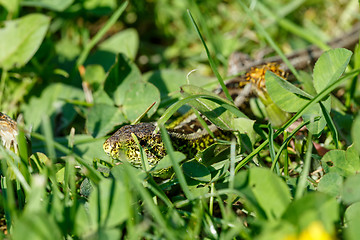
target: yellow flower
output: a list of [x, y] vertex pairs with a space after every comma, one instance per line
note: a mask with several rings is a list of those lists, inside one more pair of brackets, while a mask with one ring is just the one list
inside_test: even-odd
[[281, 69], [279, 64], [277, 63], [268, 63], [257, 67], [253, 67], [250, 71], [246, 73], [246, 80], [250, 82], [255, 83], [258, 88], [264, 90], [265, 88], [265, 75], [266, 71], [271, 71], [277, 75], [281, 77], [286, 78], [286, 73]]
[[286, 236], [281, 240], [333, 240], [332, 236], [325, 230], [321, 222], [317, 221], [314, 221], [304, 230], [297, 236], [295, 234], [291, 234]]
[[330, 234], [325, 230], [321, 222], [317, 221], [313, 221], [304, 231], [302, 231], [298, 239], [299, 240], [332, 240], [332, 238]]
[[269, 63], [267, 64], [251, 68], [251, 70], [246, 73], [246, 80], [252, 83], [254, 87], [253, 88], [255, 92], [260, 100], [265, 106], [266, 115], [273, 126], [279, 127], [285, 123], [290, 117], [290, 115], [279, 108], [273, 101], [268, 93], [266, 89], [265, 82], [265, 75], [266, 71], [270, 71], [283, 78], [286, 78], [286, 73], [281, 69], [279, 64], [275, 63]]

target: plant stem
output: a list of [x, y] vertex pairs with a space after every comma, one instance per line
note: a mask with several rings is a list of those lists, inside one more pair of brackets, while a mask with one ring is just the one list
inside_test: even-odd
[[175, 160], [174, 154], [174, 150], [171, 144], [170, 138], [164, 126], [165, 125], [159, 125], [160, 129], [161, 137], [163, 140], [165, 147], [166, 151], [168, 154], [172, 163], [173, 168], [177, 178], [178, 178], [181, 187], [186, 197], [187, 198], [191, 200], [193, 199], [193, 196], [189, 189], [184, 175], [182, 171], [181, 170], [179, 163]]
[[307, 150], [303, 167], [303, 169], [299, 178], [299, 181], [297, 186], [295, 195], [295, 199], [298, 199], [302, 197], [304, 192], [306, 188], [306, 182], [310, 167], [312, 151], [313, 144], [312, 143], [312, 135], [310, 131], [309, 131], [308, 135], [308, 139]]
[[211, 57], [210, 53], [204, 40], [196, 23], [192, 16], [191, 12], [188, 9], [188, 14], [193, 24], [195, 29], [199, 36], [200, 40], [201, 40], [206, 52], [210, 65], [219, 82], [220, 85], [227, 99], [233, 103], [233, 101], [229, 92], [221, 76], [217, 70], [217, 67], [215, 63]]
[[84, 64], [85, 61], [91, 50], [100, 40], [105, 34], [112, 26], [117, 20], [121, 15], [127, 6], [129, 2], [125, 1], [113, 14], [107, 22], [87, 44], [81, 53], [76, 63], [76, 68]]
[[283, 144], [285, 145], [285, 150], [284, 154], [285, 152], [284, 165], [284, 174], [285, 176], [289, 176], [289, 171], [288, 166], [289, 168], [289, 162], [287, 148], [289, 139], [288, 141], [288, 132], [286, 131], [284, 131], [283, 136], [284, 134], [284, 139], [286, 139]]

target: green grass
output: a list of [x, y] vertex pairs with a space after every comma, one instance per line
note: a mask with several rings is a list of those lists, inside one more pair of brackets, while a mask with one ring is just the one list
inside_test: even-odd
[[[357, 239], [360, 224], [359, 211], [360, 162], [359, 125], [358, 48], [353, 52], [341, 49], [327, 51], [312, 69], [313, 75], [295, 70], [288, 64], [295, 78], [293, 82], [284, 81], [270, 72], [266, 73], [266, 92], [261, 94], [271, 100], [264, 103], [254, 97], [249, 105], [251, 116], [247, 116], [234, 105], [225, 86], [227, 60], [233, 51], [241, 51], [256, 57], [256, 51], [270, 47], [287, 62], [284, 52], [305, 48], [310, 42], [326, 50], [326, 41], [336, 34], [331, 31], [347, 29], [360, 15], [351, 2], [323, 1], [311, 2], [263, 1], [256, 4], [242, 1], [227, 2], [217, 1], [196, 4], [192, 1], [138, 1], [117, 3], [110, 1], [60, 1], [56, 3], [26, 0], [0, 3], [1, 32], [0, 57], [1, 80], [0, 87], [0, 109], [15, 119], [21, 114], [23, 120], [19, 121], [18, 153], [0, 146], [1, 172], [0, 213], [6, 224], [0, 238], [15, 239], [266, 239], [306, 239], [307, 234], [319, 239]], [[167, 154], [160, 166], [173, 166], [173, 176], [160, 180], [147, 165], [146, 155], [142, 155], [144, 169], [137, 169], [128, 164], [110, 159], [103, 151], [102, 145], [107, 137], [122, 125], [140, 121], [157, 121]], [[220, 127], [235, 132], [232, 141], [220, 141], [197, 154], [195, 159], [188, 159], [174, 147], [165, 128], [166, 124], [191, 108], [195, 109]], [[292, 117], [280, 126], [271, 126], [272, 118], [268, 103], [278, 106], [275, 113]], [[219, 84], [223, 89], [227, 100], [210, 92]], [[199, 71], [187, 76], [193, 68]], [[335, 26], [334, 19], [343, 19]], [[322, 233], [322, 237], [315, 236], [316, 231]]]

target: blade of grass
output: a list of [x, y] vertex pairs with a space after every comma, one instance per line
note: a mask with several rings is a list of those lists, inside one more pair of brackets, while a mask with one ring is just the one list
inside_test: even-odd
[[6, 149], [0, 144], [0, 150], [2, 153], [1, 155], [3, 158], [1, 162], [1, 167], [2, 175], [0, 179], [1, 183], [1, 187], [3, 198], [4, 209], [7, 228], [11, 230], [12, 228], [12, 224], [16, 219], [18, 216], [17, 205], [17, 201], [15, 197], [15, 193], [13, 183], [13, 181], [11, 181], [11, 175], [12, 173], [11, 168], [8, 167], [7, 162], [12, 161], [14, 160], [6, 153], [8, 153]]
[[[238, 117], [246, 117], [237, 107], [227, 101], [227, 100], [217, 96], [202, 94], [196, 94], [182, 99], [178, 101], [169, 107], [159, 119], [158, 121], [158, 125], [164, 125], [177, 110], [182, 106], [190, 102], [195, 99], [200, 98], [208, 99], [212, 100], [233, 113]], [[156, 130], [157, 132], [158, 130], [158, 126]]]
[[[307, 151], [305, 157], [305, 159], [302, 171], [300, 175], [295, 194], [295, 199], [298, 199], [302, 197], [306, 188], [306, 181], [309, 174], [311, 160], [312, 150], [313, 145], [312, 142], [312, 134], [309, 130], [308, 132], [308, 136], [307, 141], [308, 142], [307, 147]], [[313, 122], [313, 120], [310, 121]]]
[[63, 201], [63, 197], [64, 197], [56, 177], [56, 170], [55, 166], [56, 160], [55, 141], [53, 139], [53, 134], [51, 125], [49, 117], [45, 115], [43, 115], [42, 119], [42, 123], [41, 127], [44, 134], [44, 140], [49, 159], [50, 159], [51, 163], [49, 163], [46, 167], [47, 171], [47, 176], [52, 184], [51, 187], [54, 194], [52, 195], [54, 196], [52, 202], [50, 209], [50, 212], [56, 216], [60, 217], [62, 209], [63, 209], [66, 203]]
[[[273, 163], [272, 161], [271, 171], [273, 171], [276, 164], [280, 156], [282, 151], [286, 148], [288, 143], [295, 134], [303, 127], [309, 124], [310, 122], [310, 120], [307, 121], [302, 123], [293, 130], [290, 135], [287, 136], [287, 131], [284, 131], [284, 139], [285, 139], [274, 159]], [[316, 117], [314, 120], [314, 122], [320, 120], [320, 117]], [[284, 173], [288, 173], [286, 169], [286, 172], [284, 169]], [[286, 162], [286, 167], [288, 167], [287, 164]], [[285, 169], [285, 164], [284, 167]]]
[[[76, 216], [77, 205], [77, 201], [76, 192], [77, 192], [76, 187], [76, 181], [75, 164], [75, 160], [71, 155], [67, 160], [65, 166], [65, 174], [64, 185], [67, 192], [66, 191], [65, 198], [65, 206], [69, 206], [70, 204], [70, 219], [74, 220]], [[67, 222], [67, 224], [71, 225], [72, 223]]]
[[276, 168], [276, 174], [279, 175], [280, 175], [279, 165], [275, 159], [276, 155], [275, 154], [274, 137], [274, 134], [273, 129], [270, 123], [268, 124], [269, 134], [269, 149], [270, 155], [272, 162], [272, 166], [273, 164]]
[[[16, 219], [16, 212], [17, 214], [16, 207], [16, 202], [15, 198], [12, 184], [10, 180], [9, 179], [9, 175], [8, 173], [6, 177], [1, 177], [1, 187], [2, 191], [5, 216], [6, 224], [8, 229], [12, 229], [12, 223], [13, 219]], [[4, 169], [6, 173], [6, 171], [4, 165], [6, 165], [6, 161], [1, 161], [2, 163], [2, 170], [4, 173]]]
[[7, 70], [3, 69], [2, 70], [0, 84], [0, 107], [2, 107], [2, 99], [4, 95], [5, 86], [7, 75]]
[[[76, 180], [75, 171], [75, 160], [72, 156], [68, 156], [70, 157], [66, 159], [64, 177], [64, 186], [65, 204], [67, 205], [71, 200], [71, 194], [76, 194], [76, 187], [75, 178]], [[74, 143], [75, 129], [71, 128], [69, 136], [68, 144], [69, 150], [70, 148], [73, 152]], [[76, 211], [75, 207], [77, 198], [73, 196], [70, 211], [70, 219], [75, 219], [75, 215]]]
[[29, 156], [28, 149], [28, 143], [26, 138], [25, 133], [23, 130], [23, 127], [19, 127], [19, 123], [18, 125], [18, 134], [17, 139], [18, 145], [19, 155], [21, 159], [23, 164], [27, 166], [28, 166], [28, 161], [27, 161]]
[[333, 138], [333, 140], [335, 144], [336, 149], [339, 149], [338, 141], [338, 133], [334, 123], [330, 115], [327, 111], [325, 107], [321, 101], [319, 103], [323, 114], [327, 124], [329, 128]]
[[239, 3], [249, 17], [251, 18], [262, 37], [263, 35], [270, 45], [281, 58], [284, 62], [289, 68], [290, 70], [296, 78], [297, 79], [301, 80], [301, 76], [299, 75], [297, 71], [294, 67], [286, 57], [285, 55], [272, 39], [270, 36], [263, 27], [260, 22], [258, 18], [253, 13], [241, 0], [236, 1]]
[[259, 1], [257, 3], [259, 10], [268, 16], [274, 19], [281, 27], [306, 40], [311, 43], [315, 44], [316, 45], [320, 48], [324, 50], [327, 50], [331, 48], [325, 43], [317, 36], [314, 35], [310, 33], [304, 29], [283, 17], [280, 17], [273, 12], [269, 10], [266, 6]]
[[56, 153], [54, 145], [52, 130], [52, 129], [49, 117], [44, 115], [42, 118], [42, 131], [45, 137], [45, 144], [47, 152], [48, 157], [54, 162], [56, 157]]
[[208, 125], [204, 119], [200, 116], [199, 112], [195, 109], [193, 110], [195, 111], [193, 111], [201, 125], [209, 134], [212, 138], [215, 138], [215, 135], [214, 134], [210, 129]]
[[220, 210], [222, 218], [223, 218], [223, 224], [222, 222], [223, 228], [224, 228], [228, 227], [226, 226], [225, 222], [231, 222], [231, 219], [234, 219], [235, 217], [230, 215], [233, 215], [234, 213], [231, 208], [232, 208], [233, 205], [231, 204], [227, 204], [225, 207], [223, 199], [221, 197], [218, 193], [218, 192], [215, 187], [215, 190], [209, 194], [214, 195], [215, 195], [216, 200], [219, 205]]
[[156, 195], [161, 199], [167, 204], [168, 208], [173, 208], [173, 204], [172, 203], [166, 195], [158, 186], [152, 177], [149, 173], [150, 168], [148, 160], [144, 150], [143, 149], [137, 137], [133, 132], [132, 134], [132, 136], [139, 149], [143, 168], [144, 171], [149, 174], [149, 178], [148, 181], [153, 184], [149, 184], [148, 188]]
[[[358, 84], [358, 80], [357, 78], [353, 78], [349, 87], [346, 92], [349, 93], [345, 95], [346, 99], [345, 100], [345, 104], [346, 108], [350, 108], [350, 107], [353, 102], [355, 97], [355, 93], [357, 92]], [[360, 67], [360, 47], [358, 43], [355, 47], [354, 54], [354, 69], [359, 69]]]
[[160, 130], [161, 136], [165, 146], [166, 151], [169, 156], [172, 163], [172, 166], [181, 187], [187, 199], [193, 199], [192, 193], [191, 193], [189, 189], [184, 175], [181, 169], [179, 164], [176, 160], [175, 162], [174, 151], [172, 144], [171, 146], [171, 141], [169, 136], [164, 126], [165, 125], [160, 125]]
[[[239, 190], [226, 188], [226, 189], [217, 190], [214, 194], [208, 193], [203, 195], [199, 195], [195, 197], [194, 196], [194, 200], [201, 199], [206, 199], [211, 197], [212, 196], [216, 197], [219, 196], [224, 195], [235, 194], [238, 196], [245, 198], [246, 196], [240, 191]], [[185, 199], [186, 200], [179, 201], [174, 204], [177, 208], [182, 208], [185, 206], [189, 205], [190, 201], [194, 201], [193, 200]], [[231, 204], [226, 206], [230, 206], [229, 210], [230, 208], [231, 210]], [[221, 200], [221, 197], [220, 198]]]
[[282, 149], [281, 148], [286, 149], [284, 153], [285, 154], [284, 159], [284, 176], [289, 176], [289, 163], [287, 147], [288, 145], [288, 141], [292, 138], [289, 138], [288, 133], [288, 131], [284, 131], [284, 133], [283, 133], [285, 141], [284, 141], [278, 153], [279, 157], [276, 158], [279, 158], [282, 151]]
[[[332, 83], [326, 88], [324, 89], [310, 101], [301, 109], [286, 123], [274, 134], [274, 138], [278, 137], [281, 133], [282, 133], [292, 124], [304, 114], [306, 110], [323, 99], [335, 89], [340, 83], [346, 79], [354, 77], [360, 72], [360, 70], [355, 70], [346, 74], [342, 77]], [[269, 139], [266, 139], [263, 143], [252, 152], [237, 165], [235, 169], [235, 172], [237, 172], [251, 160], [253, 156], [257, 154], [269, 143]]]
[[[219, 218], [213, 217], [213, 221], [218, 225], [220, 225], [224, 226], [223, 229], [227, 229], [231, 227], [233, 236], [229, 237], [226, 237], [228, 234], [225, 235], [225, 238], [222, 234], [219, 239], [238, 239], [235, 237], [238, 237], [241, 230], [244, 230], [244, 223], [241, 222], [240, 218], [239, 218], [235, 216], [231, 216], [230, 220], [224, 220], [223, 218]], [[179, 209], [178, 208], [178, 212], [181, 213], [184, 218], [188, 218], [193, 215], [193, 213]], [[243, 239], [252, 239], [250, 236], [243, 231], [241, 236], [247, 236]], [[219, 203], [224, 201], [219, 197], [220, 199]], [[196, 237], [190, 239], [192, 239], [196, 238], [200, 235], [196, 235]], [[227, 195], [225, 194], [228, 194], [223, 192], [222, 194]], [[231, 193], [234, 194], [239, 193], [237, 192], [235, 193]], [[233, 221], [235, 220], [236, 222]]]
[[74, 145], [75, 141], [75, 129], [73, 126], [70, 131], [68, 142], [68, 145], [69, 149], [73, 150]]
[[150, 168], [148, 160], [144, 150], [140, 144], [140, 143], [137, 137], [134, 133], [131, 133], [131, 135], [137, 145], [138, 148], [140, 152], [140, 156], [142, 164], [143, 170], [147, 173], [149, 172]]
[[[86, 171], [83, 173], [96, 184], [103, 178], [102, 175], [93, 168], [86, 162], [92, 162], [92, 159], [85, 158], [85, 160], [71, 151], [71, 150], [64, 146], [58, 143], [51, 139], [53, 142], [55, 148], [66, 155], [72, 155], [78, 163], [85, 167]], [[40, 134], [33, 132], [31, 134], [32, 138], [33, 137], [44, 142], [46, 141], [45, 137]]]
[[136, 224], [138, 221], [139, 217], [137, 213], [137, 209], [139, 209], [139, 202], [137, 198], [137, 194], [136, 194], [132, 191], [133, 187], [131, 184], [132, 182], [130, 178], [125, 174], [123, 174], [122, 179], [123, 185], [126, 190], [128, 198], [128, 204], [133, 203], [131, 207], [127, 208], [128, 214], [128, 218], [126, 222], [126, 228], [128, 232], [129, 239], [139, 239], [138, 233], [136, 230]]
[[58, 221], [62, 221], [63, 209], [67, 207], [66, 203], [64, 200], [64, 195], [62, 191], [61, 189], [60, 191], [60, 185], [57, 179], [56, 172], [57, 174], [57, 169], [55, 165], [56, 161], [55, 159], [50, 159], [50, 162], [46, 164], [45, 169], [46, 176], [49, 180], [49, 186], [51, 193], [52, 191], [52, 196], [51, 203], [48, 210], [51, 215], [55, 217]]
[[29, 169], [29, 164], [28, 159], [29, 155], [28, 150], [29, 152], [29, 148], [28, 144], [27, 139], [23, 130], [23, 123], [18, 123], [18, 134], [16, 138], [17, 139], [18, 147], [18, 152], [19, 160], [18, 167], [21, 173], [24, 177], [27, 183], [31, 183], [30, 182], [31, 175]]
[[188, 215], [190, 215], [189, 224], [191, 226], [188, 232], [188, 236], [184, 239], [196, 239], [200, 234], [201, 229], [205, 228], [204, 227], [203, 225], [204, 217], [204, 209], [203, 205], [201, 201], [196, 201], [193, 205], [192, 212]]
[[210, 236], [214, 239], [219, 239], [219, 233], [213, 220], [205, 211], [204, 214], [205, 218], [203, 217], [202, 219], [204, 223], [204, 227], [202, 228], [209, 229], [206, 231], [212, 234]]
[[196, 23], [192, 16], [191, 12], [188, 10], [187, 9], [188, 14], [195, 29], [205, 49], [210, 65], [214, 73], [217, 78], [222, 89], [223, 90], [226, 97], [229, 101], [233, 102], [233, 101], [229, 92], [225, 85], [225, 84], [221, 76], [217, 70], [217, 67], [215, 63], [211, 57], [211, 55], [204, 40]]
[[281, 7], [277, 12], [279, 17], [285, 17], [289, 15], [294, 14], [294, 12], [298, 10], [306, 1], [307, 0], [300, 0], [296, 1], [293, 1], [286, 3], [283, 5]]
[[[199, 25], [202, 26], [203, 33], [207, 40], [209, 44], [212, 48], [215, 53], [214, 55], [216, 56], [214, 59], [215, 62], [218, 63], [218, 57], [221, 53], [221, 46], [222, 42], [218, 40], [220, 39], [218, 38], [220, 37], [215, 34], [211, 33], [211, 31], [208, 26], [207, 21], [205, 14], [209, 15], [208, 14], [201, 11], [199, 7], [199, 4], [194, 1], [188, 1], [191, 8], [197, 18]], [[221, 37], [220, 40], [222, 39]]]
[[153, 178], [149, 178], [148, 180], [150, 184], [148, 186], [149, 189], [164, 202], [167, 206], [167, 208], [171, 209], [175, 207], [168, 197], [157, 184], [154, 180]]
[[235, 170], [235, 161], [236, 157], [235, 148], [236, 146], [235, 139], [232, 139], [230, 147], [230, 169], [229, 184], [229, 188], [232, 189], [234, 188]]
[[[209, 213], [212, 217], [213, 216], [214, 204], [214, 198], [215, 197], [211, 196], [209, 202]], [[211, 188], [211, 192], [209, 193], [214, 194], [215, 188], [214, 181], [213, 184], [212, 182], [210, 186]]]
[[137, 175], [133, 173], [133, 170], [129, 163], [125, 162], [124, 165], [125, 171], [132, 184], [135, 188], [136, 190], [141, 196], [145, 205], [155, 221], [159, 224], [161, 228], [160, 227], [159, 231], [163, 231], [164, 233], [167, 237], [167, 239], [177, 239], [176, 235], [171, 228], [168, 227], [167, 223], [158, 207], [155, 205], [153, 200], [151, 196], [144, 186], [140, 183], [138, 178], [134, 177]]
[[77, 70], [79, 66], [83, 65], [91, 50], [100, 40], [112, 26], [118, 19], [121, 15], [127, 6], [129, 2], [125, 1], [119, 7], [112, 15], [106, 23], [97, 33], [86, 45], [77, 60], [76, 64], [76, 68]]
[[[21, 161], [18, 156], [14, 153], [10, 151], [4, 149], [2, 145], [1, 148], [1, 155], [5, 156], [6, 160], [7, 163], [11, 170], [15, 176], [17, 181], [21, 184], [23, 188], [26, 193], [29, 193], [30, 189], [31, 189], [30, 186], [26, 180], [26, 179], [22, 173], [21, 172], [18, 166], [21, 164]], [[14, 163], [16, 162], [17, 164]]]
[[156, 101], [152, 103], [144, 112], [131, 123], [133, 125], [138, 123], [148, 112], [156, 103]]
[[20, 182], [17, 179], [16, 181], [16, 191], [17, 195], [16, 193], [17, 199], [17, 206], [19, 209], [23, 209], [25, 204], [26, 204], [25, 199], [24, 191], [22, 187], [21, 186]]

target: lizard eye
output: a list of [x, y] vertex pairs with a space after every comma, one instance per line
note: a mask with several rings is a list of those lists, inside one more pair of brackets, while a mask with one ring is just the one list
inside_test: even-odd
[[147, 144], [146, 140], [142, 139], [141, 139], [139, 143], [140, 143], [141, 146], [145, 146]]

